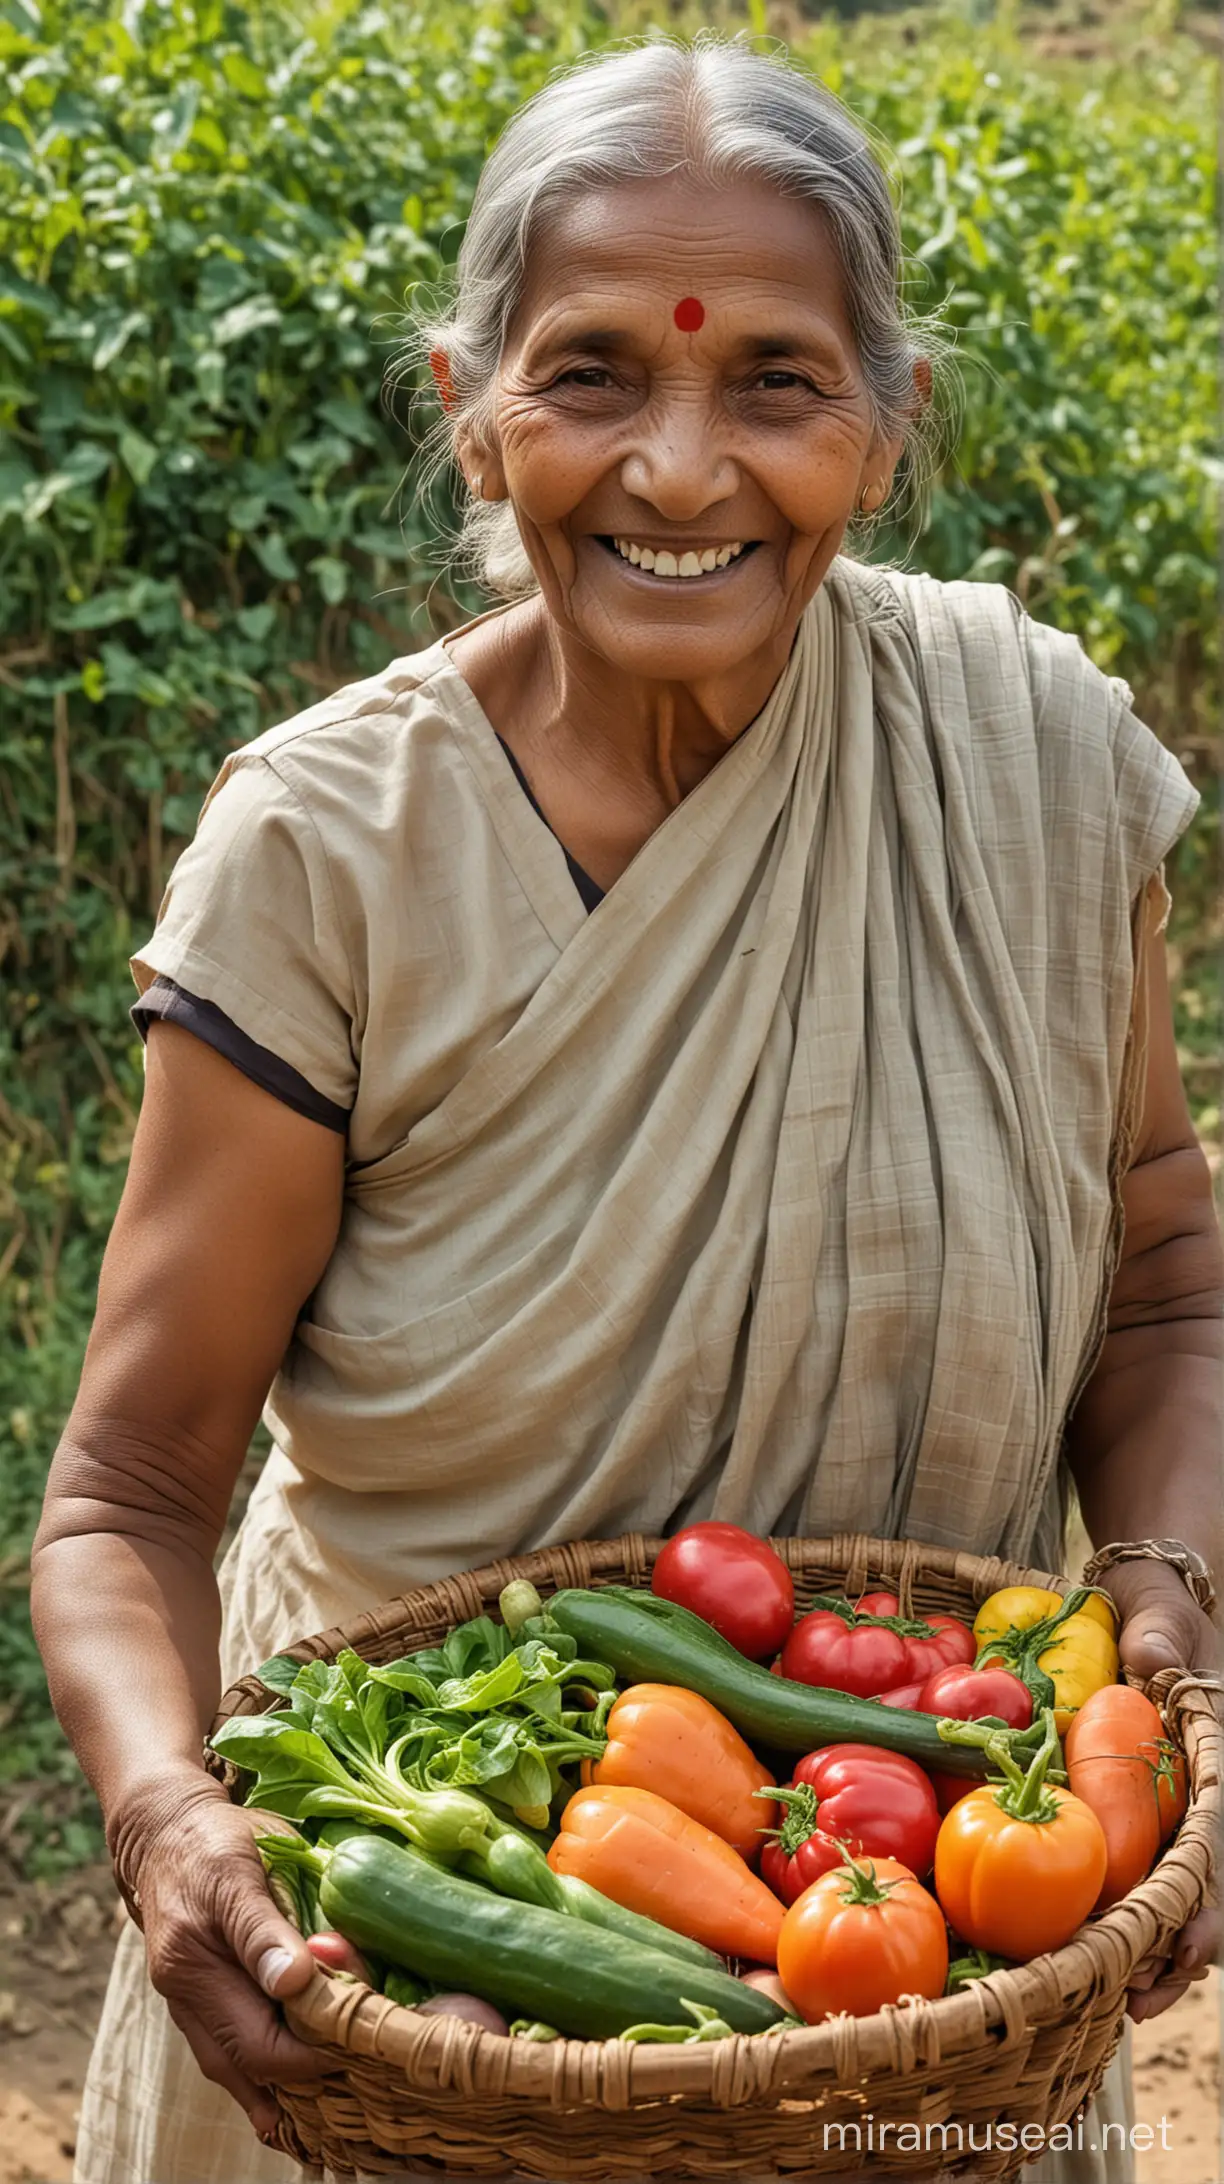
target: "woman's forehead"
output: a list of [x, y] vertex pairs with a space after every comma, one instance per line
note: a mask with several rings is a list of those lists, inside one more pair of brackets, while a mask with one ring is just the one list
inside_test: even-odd
[[[600, 311], [611, 325], [628, 311], [631, 319], [663, 313], [671, 323], [677, 305], [701, 302], [703, 323], [711, 332], [746, 333], [760, 317], [828, 327], [848, 336], [841, 265], [824, 218], [817, 207], [757, 182], [699, 188], [686, 178], [586, 193], [580, 202], [555, 209], [540, 224], [530, 250], [523, 293], [514, 320], [519, 340], [543, 337]], [[696, 332], [696, 312], [681, 312]]]

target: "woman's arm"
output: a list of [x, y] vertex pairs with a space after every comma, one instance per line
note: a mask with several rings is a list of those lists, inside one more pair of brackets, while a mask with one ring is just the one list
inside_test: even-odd
[[79, 1393], [53, 1464], [33, 1560], [33, 1615], [57, 1713], [99, 1797], [121, 1886], [138, 1901], [154, 1978], [207, 2074], [227, 2086], [260, 2124], [273, 2122], [276, 2108], [255, 2089], [275, 2069], [317, 2070], [317, 2060], [290, 2038], [253, 1982], [257, 1971], [268, 1991], [293, 1991], [310, 1977], [309, 1953], [269, 1901], [251, 1842], [252, 1821], [231, 1806], [200, 1766], [201, 1741], [219, 1698], [219, 1604], [212, 1563], [249, 1438], [300, 1311], [327, 1263], [339, 1228], [343, 1175], [343, 1139], [278, 1102], [185, 1030], [159, 1022], [150, 1029], [146, 1088], [127, 1185], [109, 1244]]
[[[1204, 1555], [1224, 1591], [1224, 1253], [1212, 1200], [1210, 1174], [1189, 1116], [1177, 1060], [1162, 932], [1149, 935], [1139, 969], [1146, 981], [1150, 1030], [1146, 1093], [1133, 1161], [1122, 1187], [1127, 1229], [1112, 1290], [1104, 1349], [1071, 1420], [1067, 1452], [1092, 1543], [1177, 1537]], [[1107, 1580], [1123, 1614], [1121, 1649], [1124, 1665], [1143, 1676], [1178, 1663], [1211, 1671], [1219, 1668], [1219, 1635], [1174, 1571], [1157, 1561], [1117, 1564]], [[1219, 1918], [1205, 1913], [1180, 1937], [1175, 1962], [1181, 1976], [1204, 1969], [1220, 1944]], [[1182, 1991], [1184, 1976], [1132, 2002], [1132, 2015], [1151, 2015]]]

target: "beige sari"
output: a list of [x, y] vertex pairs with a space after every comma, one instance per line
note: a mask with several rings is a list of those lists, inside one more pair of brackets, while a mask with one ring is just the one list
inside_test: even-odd
[[[1133, 1036], [1135, 906], [1197, 801], [1182, 772], [1074, 640], [1028, 622], [1003, 590], [888, 574], [840, 561], [804, 618], [789, 664], [762, 713], [587, 917], [554, 839], [527, 802], [487, 721], [441, 643], [272, 731], [228, 761], [134, 969], [141, 985], [160, 971], [219, 1007], [351, 1113], [345, 1213], [337, 1249], [272, 1388], [267, 1415], [276, 1445], [223, 1573], [227, 1677], [285, 1642], [408, 1586], [532, 1545], [718, 1515], [771, 1531], [877, 1531], [1058, 1564], [1063, 1420], [1098, 1349], [1119, 1236], [1116, 1187], [1141, 1086], [1143, 1038]], [[122, 1949], [81, 2118], [81, 2184], [262, 2184], [291, 2174], [200, 2079], [144, 1980], [134, 1934]], [[1062, 2169], [1063, 2184], [1098, 2184], [1105, 2167]]]

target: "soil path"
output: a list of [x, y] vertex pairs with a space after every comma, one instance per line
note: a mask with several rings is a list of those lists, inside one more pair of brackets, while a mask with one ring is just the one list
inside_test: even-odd
[[[0, 1885], [0, 2184], [68, 2184], [81, 2086], [113, 1948], [117, 1904], [106, 1868], [86, 1869], [58, 1887]], [[1215, 1973], [1172, 2012], [1135, 2032], [1137, 2118], [1154, 2129], [1153, 2148], [1136, 2154], [1133, 2184], [1221, 2184], [1220, 1974]]]

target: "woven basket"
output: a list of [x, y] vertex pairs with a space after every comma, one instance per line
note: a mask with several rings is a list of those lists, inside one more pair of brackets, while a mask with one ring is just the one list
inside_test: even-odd
[[[1121, 2035], [1127, 1983], [1145, 1959], [1159, 1956], [1205, 1896], [1220, 1823], [1222, 1732], [1208, 1695], [1193, 1677], [1167, 1670], [1147, 1688], [1187, 1756], [1192, 1797], [1187, 1817], [1150, 1878], [1056, 1953], [974, 1983], [963, 1993], [770, 2037], [674, 2047], [566, 2040], [544, 2045], [502, 2039], [454, 2019], [426, 2017], [321, 1974], [284, 2008], [294, 2032], [329, 2051], [336, 2073], [309, 2090], [279, 2086], [282, 2149], [305, 2167], [396, 2176], [402, 2169], [569, 2180], [971, 2175], [983, 2179], [1016, 2175], [1026, 2155], [987, 2141], [986, 2125], [1053, 2126], [1071, 2121], [1096, 2090]], [[544, 1595], [562, 1587], [647, 1582], [660, 1541], [632, 1535], [538, 1551], [423, 1588], [287, 1650], [299, 1661], [332, 1656], [345, 1644], [376, 1664], [439, 1641], [452, 1625], [495, 1607], [510, 1578], [529, 1577]], [[1065, 1593], [1068, 1579], [925, 1545], [846, 1537], [773, 1541], [793, 1573], [801, 1609], [815, 1593], [883, 1585], [899, 1593], [901, 1609], [969, 1614], [996, 1588], [1025, 1582]], [[227, 1691], [217, 1720], [263, 1712], [281, 1702], [252, 1676]]]

